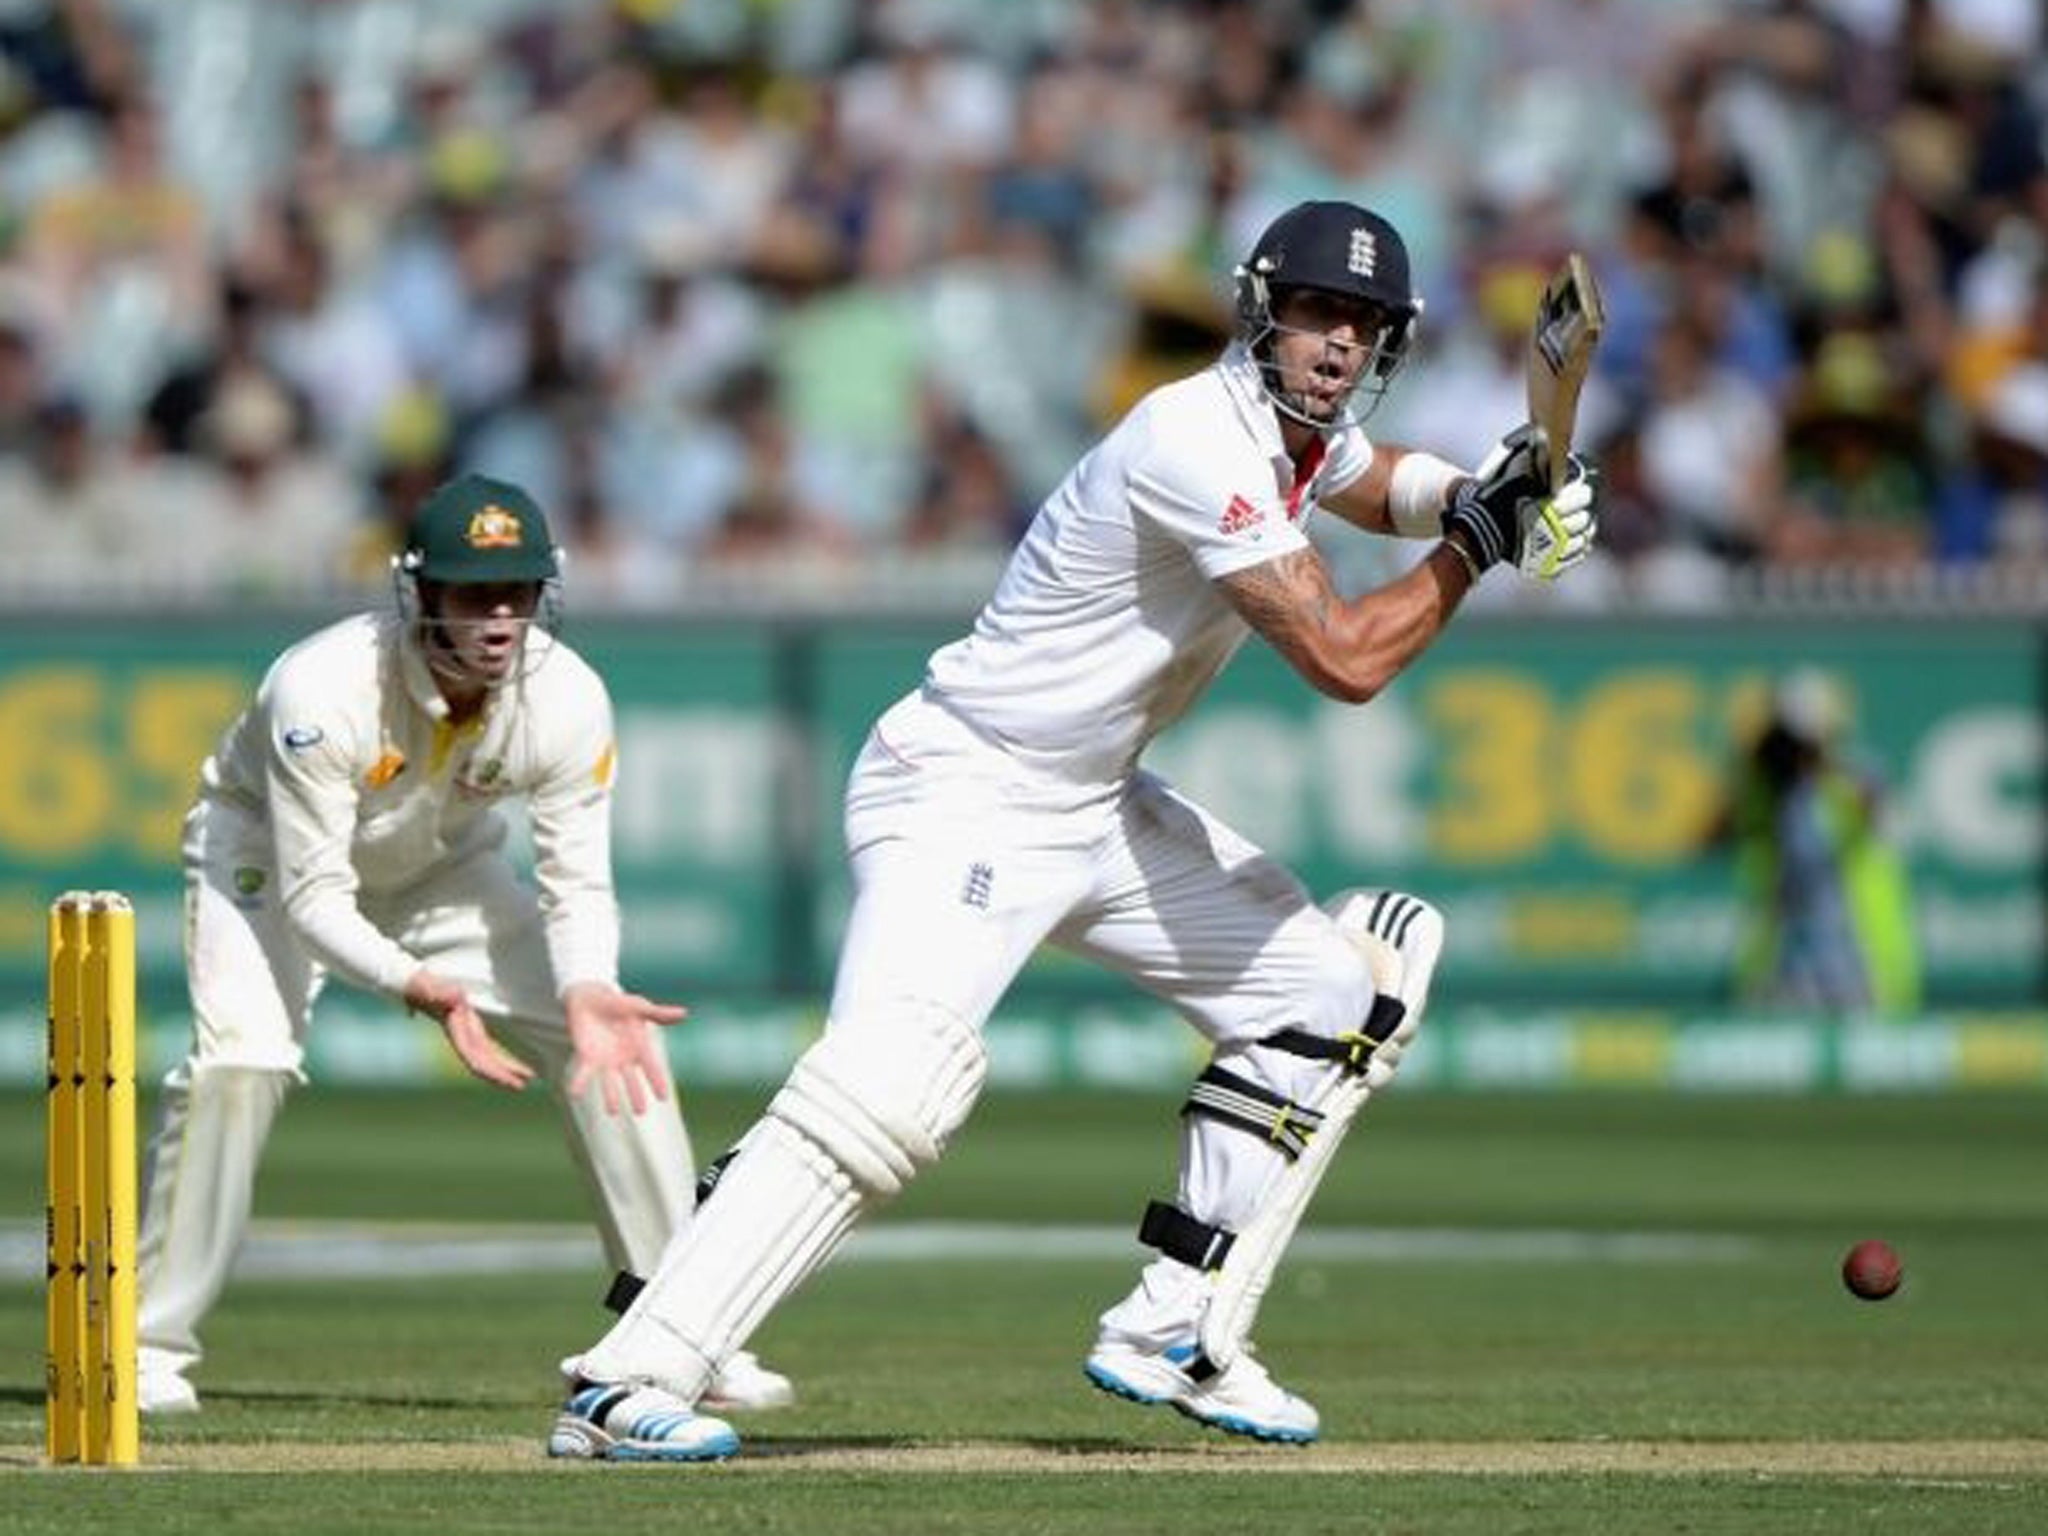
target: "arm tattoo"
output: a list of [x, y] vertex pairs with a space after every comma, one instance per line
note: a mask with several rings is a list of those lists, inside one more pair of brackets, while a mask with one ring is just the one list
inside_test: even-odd
[[1240, 616], [1272, 645], [1291, 658], [1316, 651], [1318, 641], [1327, 639], [1339, 604], [1325, 562], [1313, 548], [1298, 550], [1222, 578], [1218, 583]]

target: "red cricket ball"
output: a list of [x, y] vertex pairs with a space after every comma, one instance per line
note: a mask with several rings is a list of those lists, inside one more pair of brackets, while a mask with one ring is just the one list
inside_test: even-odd
[[1877, 1301], [1890, 1296], [1899, 1288], [1903, 1275], [1902, 1264], [1896, 1251], [1883, 1240], [1870, 1239], [1859, 1242], [1848, 1251], [1842, 1265], [1843, 1282], [1853, 1294], [1864, 1300]]

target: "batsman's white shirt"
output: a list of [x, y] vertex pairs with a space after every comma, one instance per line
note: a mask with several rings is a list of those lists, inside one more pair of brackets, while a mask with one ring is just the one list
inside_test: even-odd
[[1076, 467], [1044, 503], [969, 636], [933, 656], [924, 684], [879, 719], [848, 785], [846, 831], [857, 893], [833, 998], [833, 1025], [897, 1013], [907, 1000], [937, 1004], [978, 1025], [1039, 942], [1049, 939], [1119, 970], [1178, 1005], [1213, 1040], [1258, 1036], [1284, 1022], [1316, 1024], [1290, 1012], [1317, 989], [1304, 980], [1340, 941], [1291, 873], [1136, 765], [1147, 742], [1193, 703], [1249, 633], [1216, 579], [1300, 549], [1315, 500], [1349, 486], [1370, 464], [1373, 449], [1355, 425], [1330, 435], [1299, 466], [1289, 457], [1254, 363], [1235, 346], [1214, 366], [1148, 394]]
[[1042, 506], [969, 636], [933, 656], [926, 685], [929, 696], [1023, 762], [1071, 782], [1107, 788], [1129, 773], [1146, 743], [1193, 704], [1249, 632], [1215, 580], [1300, 548], [1317, 499], [1347, 487], [1369, 466], [1373, 450], [1355, 425], [1321, 441], [1300, 467], [1289, 458], [1255, 364], [1235, 345], [1215, 366], [1150, 393], [1067, 477]]
[[[397, 943], [365, 909], [410, 919], [428, 892], [504, 844], [508, 829], [494, 807], [513, 796], [527, 800], [534, 841], [538, 901], [555, 991], [578, 980], [616, 981], [619, 926], [611, 874], [609, 824], [614, 755], [611, 701], [599, 676], [558, 640], [525, 677], [494, 692], [478, 718], [455, 725], [422, 657], [396, 615], [363, 614], [343, 620], [289, 648], [271, 667], [249, 708], [231, 725], [201, 771], [201, 793], [188, 830], [188, 854], [216, 852], [230, 842], [271, 855], [247, 863], [241, 882], [275, 881], [275, 899], [310, 960], [360, 985], [395, 994], [422, 962], [417, 950]], [[436, 905], [461, 904], [453, 891], [434, 890]]]

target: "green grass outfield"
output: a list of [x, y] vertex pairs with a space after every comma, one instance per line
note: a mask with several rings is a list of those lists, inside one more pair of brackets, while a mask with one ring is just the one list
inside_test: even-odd
[[[1325, 1440], [1311, 1449], [1253, 1447], [1090, 1391], [1078, 1370], [1096, 1313], [1126, 1287], [1141, 1251], [1122, 1240], [1147, 1196], [1169, 1192], [1176, 1135], [1170, 1101], [1112, 1095], [990, 1097], [945, 1161], [763, 1330], [759, 1348], [800, 1382], [801, 1407], [740, 1424], [748, 1449], [722, 1468], [558, 1466], [542, 1457], [556, 1358], [596, 1337], [601, 1276], [580, 1266], [581, 1196], [544, 1103], [458, 1088], [387, 1094], [306, 1091], [281, 1121], [258, 1198], [266, 1249], [287, 1255], [415, 1253], [428, 1236], [459, 1254], [474, 1225], [529, 1245], [487, 1274], [241, 1279], [213, 1319], [200, 1418], [145, 1426], [145, 1471], [116, 1474], [41, 1470], [41, 1288], [25, 1260], [40, 1230], [41, 1101], [0, 1096], [0, 1223], [14, 1264], [0, 1293], [0, 1531], [428, 1530], [949, 1531], [1836, 1532], [1845, 1524], [1948, 1533], [2048, 1530], [2048, 1095], [1839, 1098], [1394, 1095], [1373, 1107], [1319, 1200], [1307, 1250], [1284, 1267], [1259, 1329], [1265, 1359], [1323, 1410]], [[1835, 1275], [1843, 1249], [1874, 1234], [1901, 1248], [1909, 1279], [1888, 1303], [1856, 1303]], [[691, 1099], [699, 1152], [713, 1151], [749, 1119], [760, 1096]], [[975, 1233], [969, 1256], [909, 1259], [887, 1245], [954, 1233], [967, 1221], [1042, 1229]]]

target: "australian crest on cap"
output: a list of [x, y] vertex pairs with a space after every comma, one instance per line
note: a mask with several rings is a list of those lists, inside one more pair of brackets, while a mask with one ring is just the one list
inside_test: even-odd
[[522, 542], [522, 526], [518, 515], [492, 502], [471, 516], [465, 535], [466, 541], [474, 549], [519, 548]]

